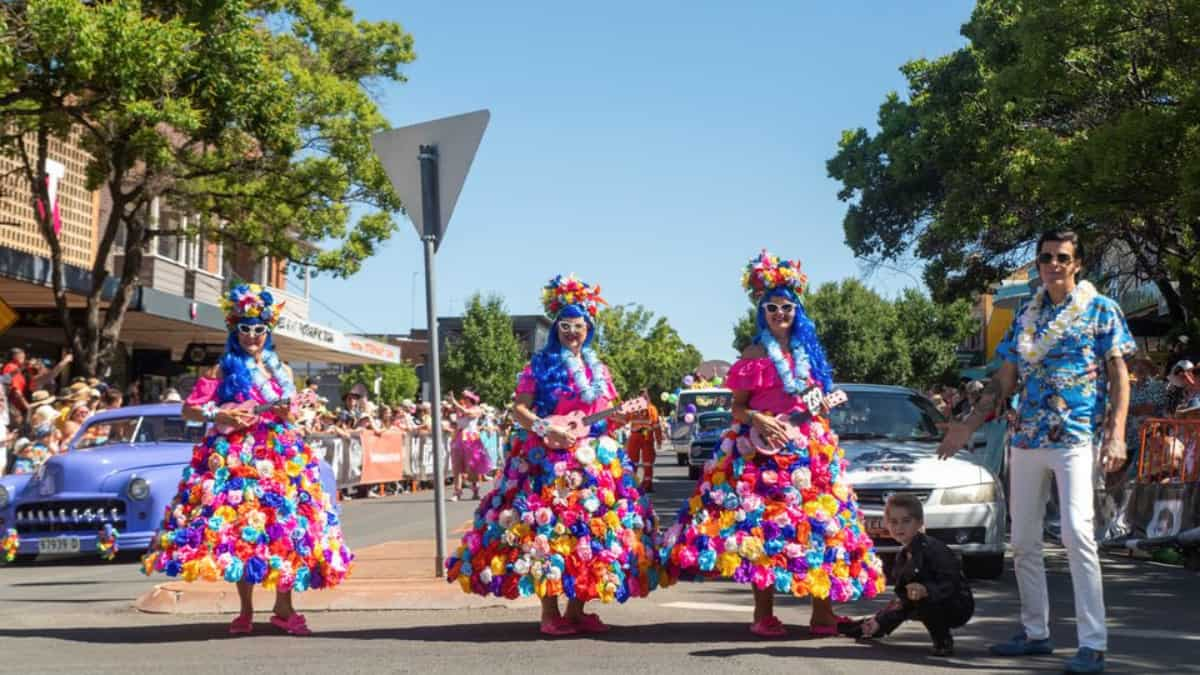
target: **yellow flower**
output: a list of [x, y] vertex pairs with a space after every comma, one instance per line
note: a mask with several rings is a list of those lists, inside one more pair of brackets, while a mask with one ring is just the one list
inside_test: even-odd
[[844, 561], [840, 560], [833, 565], [833, 576], [836, 578], [847, 578], [849, 575], [849, 566]]
[[614, 479], [620, 479], [623, 475], [623, 469], [621, 466], [619, 461], [615, 460], [610, 464], [610, 472]]
[[840, 501], [846, 501], [849, 496], [849, 490], [846, 484], [838, 482], [834, 484], [832, 492], [834, 497], [835, 497]]
[[551, 544], [551, 550], [565, 557], [570, 555], [574, 548], [574, 537], [570, 538], [558, 538]]
[[754, 560], [764, 555], [763, 541], [760, 538], [752, 536], [747, 536], [742, 539], [740, 546], [740, 552], [742, 557], [750, 560]]
[[493, 574], [497, 576], [502, 575], [505, 570], [506, 563], [505, 559], [499, 556], [496, 556], [491, 559], [490, 568]]
[[730, 511], [722, 511], [719, 520], [719, 529], [724, 530], [733, 527], [736, 522], [736, 517], [734, 512]]
[[741, 558], [736, 552], [728, 551], [718, 555], [717, 566], [722, 577], [731, 577], [735, 572], [741, 563]]
[[838, 512], [840, 506], [836, 498], [828, 494], [823, 494], [818, 500], [822, 509], [824, 511], [832, 516]]
[[470, 579], [469, 575], [462, 575], [458, 577], [458, 581], [460, 586], [464, 592], [469, 593], [471, 592]]
[[617, 530], [620, 526], [620, 521], [615, 511], [608, 511], [604, 516], [604, 521], [610, 529]]
[[820, 507], [817, 501], [809, 501], [804, 504], [804, 511], [806, 516], [811, 518], [816, 515]]
[[188, 582], [193, 582], [199, 577], [198, 561], [193, 560], [185, 563], [184, 562], [181, 577]]
[[829, 596], [831, 583], [826, 572], [823, 568], [811, 568], [806, 576], [806, 580], [813, 597], [820, 598], [825, 598]]
[[726, 474], [722, 471], [714, 471], [711, 478], [711, 484], [715, 486], [724, 484], [726, 481]]
[[700, 496], [693, 496], [688, 500], [689, 508], [689, 512], [694, 513], [702, 509], [702, 502]]

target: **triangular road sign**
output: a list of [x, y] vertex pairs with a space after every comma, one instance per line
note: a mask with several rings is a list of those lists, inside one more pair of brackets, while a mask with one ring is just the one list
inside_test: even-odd
[[439, 174], [439, 205], [440, 221], [435, 245], [440, 245], [458, 198], [490, 117], [488, 109], [440, 119], [377, 133], [372, 137], [372, 145], [401, 200], [419, 236], [424, 235], [421, 175], [418, 153], [421, 146], [433, 145], [437, 147]]

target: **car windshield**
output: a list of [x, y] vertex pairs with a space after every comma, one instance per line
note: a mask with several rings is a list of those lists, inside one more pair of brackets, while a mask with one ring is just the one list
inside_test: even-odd
[[848, 401], [830, 412], [831, 425], [840, 438], [845, 440], [882, 439], [905, 441], [933, 441], [941, 438], [942, 433], [937, 424], [944, 421], [943, 417], [927, 399], [909, 391], [884, 392], [847, 390]]
[[[687, 412], [692, 412], [696, 414], [713, 411], [729, 411], [732, 407], [732, 392], [711, 392], [705, 393], [684, 391], [680, 393], [676, 410], [681, 418]], [[689, 406], [694, 406], [695, 410], [691, 410]]]
[[82, 450], [117, 444], [150, 443], [197, 443], [203, 439], [205, 430], [202, 424], [186, 421], [181, 416], [136, 416], [113, 418], [92, 422], [83, 429], [74, 445], [74, 449]]

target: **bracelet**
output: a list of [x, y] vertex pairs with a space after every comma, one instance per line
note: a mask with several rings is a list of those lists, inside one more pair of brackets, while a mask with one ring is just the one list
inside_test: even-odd
[[201, 410], [204, 416], [204, 419], [209, 422], [214, 422], [218, 413], [218, 407], [214, 402], [210, 401], [202, 406]]
[[548, 433], [549, 425], [545, 419], [539, 417], [534, 419], [534, 420], [531, 424], [530, 429], [535, 435], [543, 437]]

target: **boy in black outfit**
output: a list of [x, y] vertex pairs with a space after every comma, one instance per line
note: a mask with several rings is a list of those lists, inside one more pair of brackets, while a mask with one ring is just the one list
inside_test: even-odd
[[845, 625], [842, 632], [853, 637], [868, 639], [887, 636], [907, 619], [917, 619], [924, 624], [933, 641], [933, 656], [953, 656], [953, 642], [950, 629], [963, 626], [973, 616], [974, 604], [972, 592], [963, 573], [959, 559], [945, 544], [923, 533], [923, 505], [914, 495], [892, 495], [886, 504], [884, 516], [891, 537], [902, 545], [889, 576], [894, 580], [897, 599], [873, 616]]

